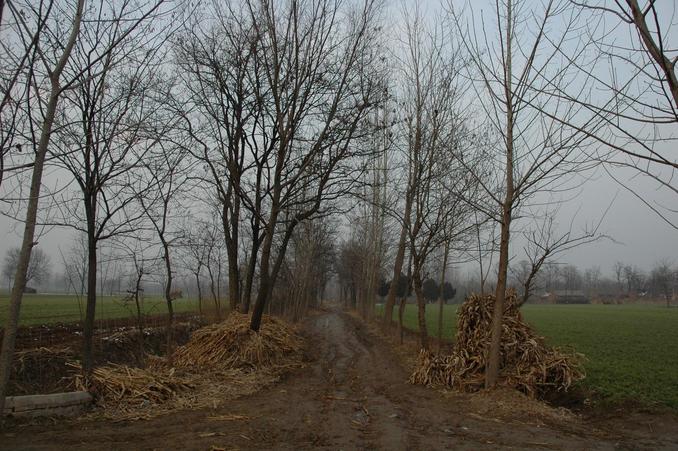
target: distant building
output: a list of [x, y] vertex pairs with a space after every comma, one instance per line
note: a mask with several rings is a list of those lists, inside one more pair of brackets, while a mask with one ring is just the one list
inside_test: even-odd
[[589, 298], [580, 290], [556, 290], [549, 294], [550, 301], [556, 304], [590, 304], [591, 302]]

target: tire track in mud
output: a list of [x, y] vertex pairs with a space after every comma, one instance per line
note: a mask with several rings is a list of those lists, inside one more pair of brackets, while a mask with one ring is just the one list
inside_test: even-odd
[[398, 421], [402, 416], [387, 398], [377, 392], [371, 384], [374, 378], [366, 373], [366, 368], [378, 368], [375, 364], [378, 358], [371, 346], [351, 330], [346, 318], [341, 314], [326, 315], [319, 323], [323, 331], [315, 331], [323, 337], [318, 341], [325, 349], [321, 361], [328, 375], [325, 393], [326, 412], [330, 412], [328, 422], [341, 418], [351, 428], [352, 434], [344, 434], [344, 439], [348, 435], [355, 435], [350, 443], [359, 448], [372, 449], [396, 449], [407, 442], [402, 433], [402, 428]]

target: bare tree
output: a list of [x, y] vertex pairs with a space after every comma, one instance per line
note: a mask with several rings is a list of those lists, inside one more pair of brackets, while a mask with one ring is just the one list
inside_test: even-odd
[[208, 265], [208, 253], [209, 241], [207, 238], [207, 227], [202, 221], [192, 221], [195, 226], [185, 229], [182, 234], [182, 247], [184, 251], [182, 254], [183, 265], [191, 274], [194, 277], [198, 296], [198, 307], [200, 316], [204, 315], [203, 308], [203, 302], [202, 275], [203, 269]]
[[132, 312], [136, 320], [136, 324], [138, 336], [138, 359], [142, 366], [145, 362], [144, 317], [145, 317], [144, 300], [144, 294], [143, 281], [152, 271], [153, 261], [145, 256], [154, 244], [144, 237], [139, 235], [130, 240], [121, 240], [121, 246], [126, 257], [132, 264], [131, 271], [128, 273], [126, 285], [126, 294], [122, 301]]
[[617, 283], [617, 286], [620, 293], [623, 291], [623, 280], [625, 264], [620, 261], [618, 261], [614, 263], [613, 267], [613, 271], [615, 275]]
[[[576, 31], [577, 14], [568, 14], [565, 2], [551, 0], [539, 5], [518, 1], [508, 0], [494, 4], [492, 33], [485, 23], [485, 16], [481, 13], [479, 18], [470, 7], [466, 12], [474, 24], [465, 28], [461, 10], [450, 3], [451, 17], [472, 62], [469, 72], [479, 108], [485, 113], [495, 143], [484, 150], [490, 160], [498, 162], [494, 172], [498, 177], [493, 179], [477, 178], [491, 202], [482, 210], [500, 225], [498, 267], [494, 309], [485, 385], [492, 388], [497, 382], [500, 369], [500, 349], [504, 304], [506, 292], [512, 222], [518, 216], [519, 208], [538, 191], [562, 188], [584, 158], [581, 147], [585, 136], [576, 129], [562, 124], [584, 119], [582, 109], [546, 94], [558, 86], [568, 83], [569, 66], [560, 63], [565, 41], [574, 60], [581, 55], [585, 47], [570, 39]], [[583, 97], [588, 96], [587, 88], [583, 84], [578, 93]], [[587, 125], [593, 127], [599, 125], [595, 120]]]
[[[668, 44], [672, 24], [665, 19], [671, 16], [670, 7], [652, 0], [644, 1], [633, 0], [617, 1], [612, 4], [599, 1], [572, 1], [572, 3], [584, 9], [591, 18], [589, 23], [601, 23], [600, 16], [619, 21], [611, 27], [625, 27], [636, 36], [628, 42], [616, 42], [606, 26], [591, 30], [593, 40], [602, 53], [609, 57], [612, 65], [623, 63], [630, 71], [626, 79], [616, 80], [597, 79], [608, 87], [617, 100], [610, 107], [610, 113], [614, 112], [634, 121], [664, 123], [678, 122], [678, 77], [676, 73], [677, 49]], [[621, 147], [617, 149], [628, 153], [635, 157], [678, 168], [678, 164], [672, 157], [664, 158], [661, 153], [651, 151], [645, 155], [635, 154], [629, 149]], [[630, 78], [640, 78], [650, 83], [649, 90], [645, 92], [639, 92], [628, 82]], [[647, 94], [658, 101], [646, 102]], [[631, 107], [613, 111], [623, 105]]]
[[357, 306], [358, 291], [362, 282], [362, 275], [360, 269], [362, 265], [364, 257], [364, 246], [355, 235], [355, 229], [352, 229], [353, 235], [346, 241], [340, 244], [338, 253], [335, 264], [335, 268], [340, 286], [345, 307], [356, 308]]
[[[398, 310], [398, 328], [399, 334], [400, 344], [403, 344], [404, 334], [404, 314], [408, 297], [411, 295], [412, 289], [412, 258], [411, 253], [408, 255], [407, 270], [407, 274], [402, 285], [404, 286], [403, 294], [402, 294]], [[403, 280], [401, 276], [398, 280], [399, 282]]]
[[443, 254], [440, 272], [440, 280], [438, 288], [439, 289], [438, 298], [438, 323], [437, 327], [438, 329], [437, 333], [438, 343], [438, 352], [440, 352], [442, 348], [443, 324], [443, 320], [445, 297], [445, 287], [450, 247], [450, 240], [445, 240], [442, 253]]
[[[37, 3], [12, 2], [7, 6], [13, 23], [3, 24], [1, 19], [4, 8], [4, 0], [0, 9], [0, 25], [7, 38], [0, 43], [0, 91], [3, 95], [0, 99], [0, 186], [12, 175], [21, 174], [32, 166], [29, 152], [22, 152], [30, 147], [21, 142], [28, 136], [35, 138], [36, 129], [31, 124], [31, 114], [29, 106], [39, 95], [31, 84], [31, 78], [38, 76], [34, 72], [37, 67], [40, 74], [41, 43], [44, 44], [47, 29], [53, 25], [53, 17], [67, 13], [52, 0]], [[20, 184], [16, 188], [21, 189]]]
[[582, 278], [581, 274], [579, 270], [576, 266], [569, 264], [563, 266], [561, 272], [562, 280], [562, 284], [565, 290], [565, 291], [569, 292], [580, 289], [582, 282]]
[[80, 322], [84, 317], [83, 301], [86, 291], [87, 269], [87, 245], [86, 241], [82, 235], [77, 235], [65, 254], [60, 247], [59, 252], [67, 280], [67, 292], [70, 293], [72, 289], [78, 303]]
[[373, 136], [367, 138], [366, 146], [372, 145], [376, 151], [367, 155], [366, 169], [364, 176], [363, 192], [360, 201], [361, 206], [358, 221], [362, 229], [363, 247], [366, 252], [362, 266], [363, 272], [363, 282], [359, 291], [359, 308], [364, 318], [371, 318], [374, 313], [374, 306], [379, 281], [381, 276], [386, 250], [385, 240], [386, 230], [386, 217], [389, 209], [387, 205], [388, 201], [389, 155], [392, 151], [393, 141], [389, 110], [394, 105], [389, 100], [388, 86], [384, 86], [382, 92], [382, 98], [370, 121], [370, 126], [374, 127]]
[[143, 298], [143, 293], [142, 282], [145, 272], [143, 260], [137, 252], [132, 255], [132, 259], [134, 264], [134, 275], [131, 279], [130, 287], [127, 291], [129, 295], [125, 298], [134, 302], [137, 324], [137, 328], [139, 344], [139, 360], [143, 363], [145, 354], [144, 331]]
[[[193, 155], [205, 164], [206, 176], [219, 210], [228, 255], [229, 301], [233, 309], [239, 302], [241, 311], [248, 312], [258, 263], [258, 293], [251, 328], [258, 329], [263, 311], [285, 258], [286, 249], [297, 225], [319, 214], [326, 201], [335, 199], [352, 188], [359, 176], [353, 172], [357, 150], [349, 145], [359, 132], [371, 106], [374, 88], [369, 70], [369, 46], [376, 1], [365, 0], [354, 13], [343, 16], [344, 6], [327, 0], [299, 2], [249, 0], [236, 5], [215, 3], [210, 6], [215, 19], [199, 33], [192, 26], [185, 31], [187, 37], [176, 44], [183, 85], [188, 88], [188, 99], [178, 102], [187, 130], [196, 144]], [[242, 225], [248, 221], [250, 234], [243, 233]]]
[[182, 148], [163, 141], [166, 137], [158, 137], [160, 144], [156, 150], [147, 155], [142, 164], [145, 171], [138, 173], [139, 179], [136, 190], [136, 197], [159, 242], [164, 269], [164, 296], [168, 311], [166, 355], [171, 356], [173, 349], [174, 310], [173, 303], [174, 299], [173, 284], [175, 269], [173, 265], [172, 250], [183, 237], [180, 228], [173, 225], [180, 222], [180, 216], [185, 207], [182, 203], [182, 196], [190, 169], [186, 158], [188, 154]]
[[[42, 249], [35, 247], [32, 252], [26, 275], [26, 285], [32, 280], [39, 284], [45, 282], [49, 279], [50, 271], [50, 257]], [[18, 265], [20, 254], [20, 248], [12, 248], [6, 254], [2, 272], [4, 276], [10, 279], [14, 274]]]
[[449, 165], [456, 135], [460, 127], [455, 108], [458, 97], [458, 87], [455, 83], [460, 64], [454, 51], [450, 49], [441, 28], [436, 24], [427, 24], [417, 4], [411, 12], [404, 7], [405, 28], [402, 55], [399, 59], [401, 73], [398, 81], [401, 85], [403, 110], [402, 137], [403, 158], [407, 180], [404, 196], [404, 215], [392, 214], [401, 222], [401, 231], [394, 265], [392, 282], [387, 295], [384, 320], [390, 325], [395, 297], [405, 253], [405, 245], [409, 245], [412, 262], [412, 280], [418, 303], [419, 327], [422, 348], [428, 347], [425, 313], [426, 302], [422, 292], [423, 274], [429, 256], [443, 241], [445, 224], [449, 213], [447, 201], [451, 198], [445, 185], [457, 175]]
[[[143, 213], [134, 207], [137, 193], [133, 190], [134, 171], [139, 169], [147, 153], [158, 144], [158, 137], [166, 125], [154, 120], [155, 107], [151, 90], [159, 84], [159, 49], [164, 37], [164, 28], [153, 28], [152, 21], [163, 0], [140, 4], [125, 0], [121, 5], [105, 2], [88, 11], [82, 35], [74, 48], [73, 57], [65, 70], [73, 80], [74, 88], [65, 93], [63, 106], [58, 117], [59, 125], [51, 151], [58, 164], [73, 176], [75, 191], [68, 190], [60, 206], [63, 219], [60, 223], [85, 233], [88, 241], [88, 272], [86, 312], [83, 337], [83, 372], [88, 378], [93, 368], [92, 343], [94, 328], [98, 266], [98, 248], [103, 241], [135, 230]], [[100, 14], [112, 14], [114, 20], [97, 20]]]
[[644, 287], [646, 279], [645, 275], [642, 270], [638, 267], [634, 265], [625, 265], [623, 269], [623, 278], [626, 283], [627, 295], [631, 295], [633, 292], [637, 293], [644, 290]]
[[601, 270], [600, 266], [591, 266], [593, 267], [586, 268], [584, 272], [584, 276], [585, 284], [588, 296], [592, 297], [599, 294], [599, 290], [601, 281]]
[[[26, 285], [26, 277], [30, 262], [32, 249], [35, 245], [34, 239], [43, 172], [58, 103], [64, 88], [61, 83], [61, 77], [70, 57], [77, 40], [81, 24], [84, 5], [84, 0], [79, 0], [73, 13], [65, 44], [55, 55], [55, 59], [51, 60], [41, 56], [40, 64], [44, 64], [47, 75], [49, 86], [42, 124], [39, 134], [39, 141], [34, 143], [34, 158], [32, 162], [32, 171], [29, 197], [24, 224], [23, 239], [15, 274], [13, 287], [10, 297], [9, 309], [0, 358], [0, 412], [4, 412], [5, 395], [10, 373], [19, 318], [19, 312], [24, 289]], [[24, 35], [26, 20], [22, 20], [18, 34]], [[45, 19], [39, 14], [33, 18], [39, 23]], [[4, 414], [0, 418], [0, 426], [4, 421]], [[16, 14], [18, 20], [20, 14]]]
[[570, 224], [568, 230], [563, 232], [558, 232], [558, 225], [555, 221], [558, 209], [544, 213], [543, 218], [535, 217], [533, 222], [534, 226], [528, 228], [521, 233], [526, 241], [523, 251], [527, 260], [521, 260], [520, 270], [513, 272], [522, 289], [522, 293], [519, 301], [519, 306], [524, 305], [529, 299], [535, 288], [535, 282], [540, 271], [544, 265], [554, 261], [560, 255], [578, 247], [604, 239], [609, 238], [599, 231], [605, 214], [601, 218], [598, 222], [590, 225], [585, 225], [580, 232], [575, 232], [573, 228], [574, 216]]
[[[444, 209], [444, 195], [439, 184], [443, 174], [446, 170], [443, 157], [445, 151], [449, 151], [446, 133], [454, 124], [454, 112], [450, 107], [455, 99], [452, 72], [444, 70], [453, 65], [446, 62], [438, 29], [428, 30], [417, 8], [412, 18], [407, 18], [407, 58], [404, 62], [407, 118], [407, 157], [412, 188], [412, 215], [407, 232], [412, 262], [412, 280], [418, 307], [418, 321], [421, 348], [428, 349], [428, 338], [425, 315], [426, 302], [422, 291], [423, 273], [427, 259], [438, 243], [445, 218]], [[424, 41], [430, 32], [432, 39]]]
[[219, 223], [213, 219], [203, 230], [203, 241], [205, 248], [205, 266], [209, 279], [209, 289], [214, 305], [216, 318], [221, 319], [222, 310], [221, 301], [221, 269], [223, 261], [222, 244], [222, 236], [215, 225]]
[[477, 209], [473, 212], [475, 235], [474, 243], [465, 254], [468, 254], [470, 259], [478, 263], [479, 274], [478, 287], [481, 294], [485, 294], [485, 287], [493, 267], [493, 262], [497, 252], [497, 223], [481, 211]]
[[669, 261], [665, 260], [655, 263], [650, 275], [650, 280], [656, 292], [655, 294], [663, 296], [667, 307], [671, 307], [671, 303], [678, 279], [678, 271], [672, 267]]
[[266, 85], [257, 87], [257, 96], [267, 95], [270, 101], [264, 105], [271, 126], [266, 128], [268, 139], [275, 142], [275, 147], [268, 160], [261, 163], [272, 169], [266, 187], [266, 208], [252, 213], [265, 217], [265, 230], [259, 258], [259, 289], [252, 315], [251, 328], [257, 331], [285, 255], [286, 249], [295, 227], [318, 213], [327, 201], [349, 192], [356, 180], [354, 163], [357, 150], [352, 145], [374, 101], [376, 85], [369, 70], [370, 54], [377, 2], [370, 0], [360, 2], [352, 14], [343, 15], [339, 4], [326, 0], [314, 0], [304, 7], [298, 2], [249, 2], [255, 28], [262, 49], [260, 65]]
[[290, 250], [274, 292], [275, 306], [271, 305], [271, 311], [281, 312], [297, 321], [312, 308], [319, 306], [325, 291], [325, 287], [328, 281], [334, 256], [333, 235], [329, 222], [324, 218], [320, 218], [303, 222], [296, 230], [291, 240]]
[[[262, 104], [266, 96], [260, 97], [256, 95], [257, 86], [263, 81], [259, 79], [261, 46], [255, 24], [259, 19], [249, 3], [244, 1], [237, 6], [231, 3], [213, 2], [209, 4], [209, 26], [205, 27], [200, 24], [206, 19], [196, 14], [178, 36], [175, 46], [181, 81], [178, 86], [184, 89], [178, 96], [178, 103], [188, 134], [197, 145], [190, 148], [194, 157], [203, 163], [208, 171], [199, 179], [209, 187], [218, 206], [228, 258], [229, 290], [229, 302], [232, 311], [239, 303], [243, 312], [248, 312], [257, 254], [262, 237], [262, 220], [259, 214], [263, 202], [262, 183], [268, 168], [266, 164], [276, 140], [269, 140], [262, 130], [265, 110]], [[251, 215], [251, 248], [245, 293], [241, 293], [240, 254], [243, 201], [258, 213]], [[250, 179], [246, 178], [251, 171], [256, 172]]]
[[[392, 280], [385, 302], [384, 321], [386, 325], [390, 326], [392, 322], [393, 310], [396, 300], [397, 290], [400, 285], [400, 278], [402, 274], [403, 265], [405, 261], [405, 257], [408, 239], [408, 231], [410, 230], [415, 186], [414, 174], [408, 160], [406, 159], [405, 167], [407, 176], [405, 180], [405, 189], [402, 195], [404, 204], [401, 216], [398, 211], [390, 212], [398, 221], [400, 228], [400, 232], [394, 264]], [[412, 266], [408, 265], [408, 273]], [[408, 276], [408, 283], [410, 281]]]

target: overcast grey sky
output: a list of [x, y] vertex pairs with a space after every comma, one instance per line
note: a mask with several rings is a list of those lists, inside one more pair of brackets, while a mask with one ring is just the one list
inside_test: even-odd
[[[564, 227], [568, 227], [572, 217], [576, 214], [574, 231], [584, 223], [598, 220], [614, 199], [614, 202], [601, 227], [601, 231], [613, 237], [618, 242], [602, 241], [578, 248], [561, 257], [560, 261], [574, 264], [583, 268], [599, 265], [604, 273], [611, 273], [611, 267], [615, 261], [621, 261], [648, 269], [658, 260], [667, 259], [678, 264], [678, 232], [659, 218], [635, 197], [624, 190], [603, 172], [597, 178], [586, 183], [577, 197], [564, 204], [560, 209], [557, 221]], [[60, 265], [59, 248], [66, 252], [75, 236], [71, 230], [55, 228], [40, 239], [39, 246], [51, 255], [55, 271], [59, 271]], [[4, 256], [8, 248], [19, 246], [21, 229], [17, 223], [4, 216], [0, 218], [0, 255]], [[671, 196], [666, 192], [656, 192], [649, 182], [640, 194], [670, 204]], [[517, 258], [521, 258], [520, 244], [517, 240], [513, 245], [513, 253]]]

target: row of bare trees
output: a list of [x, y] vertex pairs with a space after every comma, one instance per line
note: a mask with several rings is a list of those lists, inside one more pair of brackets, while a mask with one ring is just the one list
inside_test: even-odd
[[678, 280], [677, 267], [669, 260], [665, 259], [656, 262], [644, 272], [638, 266], [616, 262], [612, 268], [611, 276], [605, 275], [600, 266], [580, 268], [575, 265], [551, 260], [545, 262], [539, 272], [535, 273], [529, 260], [519, 260], [510, 264], [510, 279], [512, 284], [518, 288], [521, 295], [521, 304], [531, 300], [538, 300], [539, 296], [551, 294], [555, 291], [578, 292], [588, 297], [590, 301], [597, 301], [613, 303], [620, 302], [625, 299], [636, 301], [646, 299], [651, 301], [662, 300], [669, 305], [673, 298]]
[[[68, 227], [86, 236], [86, 294], [82, 365], [86, 378], [93, 370], [93, 339], [100, 251], [105, 242], [153, 241], [164, 267], [164, 294], [168, 311], [168, 347], [171, 351], [177, 248], [182, 247], [201, 290], [201, 271], [208, 271], [212, 296], [220, 313], [221, 261], [228, 275], [228, 307], [248, 312], [253, 302], [251, 327], [256, 331], [282, 271], [306, 272], [305, 280], [293, 281], [293, 292], [310, 304], [324, 284], [307, 285], [319, 277], [304, 259], [324, 259], [328, 249], [314, 249], [312, 236], [320, 248], [327, 246], [321, 229], [308, 228], [337, 207], [336, 201], [363, 181], [363, 161], [372, 149], [363, 142], [373, 131], [366, 120], [378, 101], [374, 45], [378, 4], [373, 0], [344, 5], [330, 0], [211, 2], [191, 7], [164, 1], [76, 3], [45, 0], [38, 2], [9, 2], [2, 24], [2, 200], [8, 207], [6, 213], [24, 221], [23, 241], [16, 269], [0, 365], [0, 399], [4, 399], [31, 251], [44, 228]], [[137, 277], [135, 293], [146, 270], [138, 247], [132, 246]], [[220, 227], [200, 227], [200, 223], [217, 217]], [[226, 259], [214, 258], [225, 244]]]
[[[195, 14], [179, 35], [176, 52], [181, 72], [177, 85], [187, 96], [177, 96], [176, 108], [181, 117], [180, 124], [192, 141], [191, 155], [205, 167], [200, 183], [217, 206], [227, 249], [230, 305], [246, 313], [252, 309], [252, 329], [260, 328], [261, 317], [272, 296], [275, 284], [286, 262], [287, 250], [299, 225], [318, 216], [327, 215], [336, 200], [352, 189], [361, 178], [360, 157], [372, 150], [356, 143], [370, 131], [365, 122], [377, 99], [375, 69], [371, 66], [376, 1], [364, 1], [346, 11], [330, 1], [298, 2], [244, 2], [223, 5], [216, 1], [204, 14]], [[256, 275], [258, 290], [252, 290]]]
[[[86, 222], [76, 226], [87, 230], [90, 251], [88, 296], [83, 359], [86, 372], [92, 371], [91, 342], [94, 318], [96, 273], [96, 241], [108, 237], [103, 225], [120, 210], [108, 203], [117, 197], [102, 195], [102, 183], [122, 172], [115, 165], [126, 159], [113, 156], [115, 152], [126, 152], [136, 143], [134, 121], [124, 120], [120, 112], [139, 112], [138, 103], [130, 101], [120, 104], [110, 98], [122, 92], [129, 101], [133, 98], [135, 68], [122, 62], [157, 36], [150, 24], [152, 19], [161, 20], [166, 11], [162, 2], [105, 2], [90, 4], [82, 0], [75, 2], [44, 1], [36, 2], [8, 2], [2, 24], [2, 101], [0, 113], [2, 120], [2, 187], [11, 184], [3, 193], [3, 201], [8, 202], [10, 210], [23, 218], [23, 238], [10, 299], [8, 322], [5, 328], [0, 365], [0, 411], [4, 405], [5, 392], [10, 371], [21, 302], [32, 250], [36, 243], [36, 224], [50, 222], [41, 206], [45, 169], [60, 166], [71, 172], [82, 193]], [[103, 202], [106, 216], [99, 222], [97, 215]], [[113, 129], [117, 138], [128, 137], [109, 142]], [[102, 118], [109, 113], [117, 116]]]
[[[643, 196], [629, 184], [638, 176], [654, 178], [661, 189], [675, 192], [674, 173], [677, 161], [671, 144], [675, 139], [675, 50], [667, 44], [670, 26], [656, 3], [616, 2], [613, 8], [603, 2], [546, 1], [535, 4], [510, 0], [490, 3], [491, 12], [470, 2], [465, 5], [449, 2], [436, 13], [423, 13], [419, 2], [413, 7], [402, 6], [399, 17], [405, 28], [398, 34], [400, 47], [390, 55], [399, 71], [388, 82], [394, 85], [396, 121], [391, 124], [396, 139], [390, 147], [391, 170], [387, 178], [397, 181], [392, 189], [396, 202], [387, 202], [388, 218], [401, 232], [392, 232], [391, 245], [379, 270], [393, 280], [385, 300], [385, 322], [390, 323], [401, 276], [406, 259], [417, 300], [421, 346], [427, 347], [425, 307], [421, 294], [422, 273], [430, 274], [436, 266], [443, 278], [450, 252], [454, 261], [478, 261], [482, 291], [491, 270], [496, 299], [485, 385], [495, 385], [499, 373], [503, 304], [509, 281], [509, 261], [522, 252], [520, 287], [523, 304], [533, 292], [540, 273], [573, 247], [609, 238], [600, 230], [606, 213], [577, 230], [572, 221], [565, 231], [556, 221], [557, 206], [568, 192], [576, 191], [594, 169], [601, 168], [638, 196]], [[364, 262], [369, 255], [370, 229], [358, 228], [340, 251], [340, 281], [344, 293], [353, 295], [368, 281], [347, 262]], [[674, 210], [645, 197], [641, 198], [666, 221], [675, 226]], [[617, 45], [610, 20], [628, 25], [631, 36]], [[520, 253], [510, 248], [516, 234], [524, 245]], [[438, 259], [427, 259], [433, 252], [440, 254]], [[441, 23], [430, 16], [447, 17]], [[376, 201], [363, 199], [369, 206]]]

